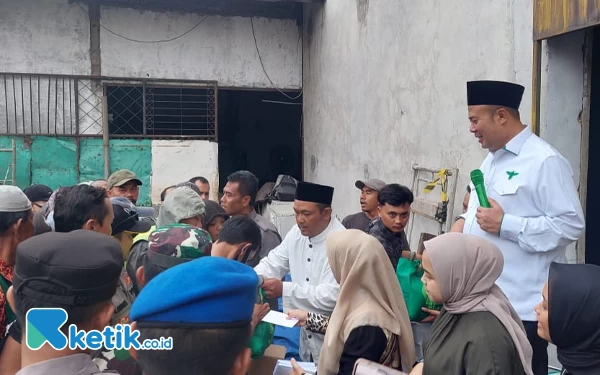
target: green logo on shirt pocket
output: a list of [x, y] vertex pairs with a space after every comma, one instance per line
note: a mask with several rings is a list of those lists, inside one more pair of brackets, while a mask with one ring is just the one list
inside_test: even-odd
[[506, 171], [506, 172], [508, 176], [508, 180], [510, 180], [514, 177], [518, 175], [519, 175], [519, 173], [514, 171]]

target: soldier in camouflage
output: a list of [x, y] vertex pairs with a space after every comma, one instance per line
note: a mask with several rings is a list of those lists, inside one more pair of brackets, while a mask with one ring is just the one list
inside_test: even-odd
[[149, 237], [149, 250], [145, 264], [149, 264], [166, 269], [199, 257], [211, 255], [212, 241], [210, 234], [202, 229], [192, 227], [186, 224], [172, 224], [172, 225], [157, 228]]
[[[212, 244], [210, 234], [204, 230], [185, 224], [174, 224], [156, 228], [150, 235], [147, 255], [144, 259], [144, 265], [138, 268], [136, 277], [140, 289], [153, 278], [165, 270], [179, 264], [205, 256], [210, 256]], [[114, 370], [123, 375], [142, 375], [141, 368], [126, 350], [101, 350], [93, 354], [93, 360], [100, 370]]]
[[[178, 223], [187, 224], [198, 228], [202, 227], [202, 221], [205, 216], [205, 206], [204, 202], [196, 191], [197, 187], [193, 184], [189, 183], [193, 188], [183, 184], [178, 185], [169, 194], [161, 205], [157, 225], [160, 227]], [[144, 265], [144, 260], [147, 254], [149, 243], [149, 237], [151, 233], [144, 233], [136, 237], [127, 261], [126, 270], [133, 283], [133, 291], [137, 295], [141, 287], [137, 285], [137, 280], [136, 273], [139, 268]]]

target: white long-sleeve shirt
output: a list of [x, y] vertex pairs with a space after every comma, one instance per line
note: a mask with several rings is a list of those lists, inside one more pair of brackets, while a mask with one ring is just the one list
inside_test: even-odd
[[[290, 230], [280, 245], [271, 251], [255, 268], [256, 273], [265, 277], [281, 279], [290, 272], [292, 281], [283, 283], [283, 303], [284, 311], [292, 309], [300, 309], [320, 314], [331, 315], [336, 303], [339, 292], [339, 286], [332, 273], [327, 257], [325, 245], [327, 237], [330, 233], [345, 229], [341, 223], [334, 216], [326, 229], [316, 237], [310, 238], [302, 235], [297, 225]], [[324, 339], [323, 335], [310, 332], [302, 328], [300, 342], [300, 357], [304, 360], [317, 362]]]
[[467, 213], [463, 215], [465, 222], [463, 232], [483, 237], [496, 244], [504, 255], [504, 270], [497, 283], [507, 296], [522, 320], [527, 321], [537, 321], [533, 308], [541, 299], [541, 292], [548, 275], [549, 266], [552, 261], [566, 262], [566, 247], [581, 236], [585, 223], [581, 206], [573, 178], [572, 170], [568, 162], [558, 151], [525, 128], [501, 149], [495, 152], [490, 152], [483, 162], [480, 168], [483, 173], [486, 192], [489, 198], [496, 200], [505, 213], [502, 220], [500, 233], [495, 235], [484, 232], [477, 223], [476, 215], [479, 204], [476, 192], [472, 192]]

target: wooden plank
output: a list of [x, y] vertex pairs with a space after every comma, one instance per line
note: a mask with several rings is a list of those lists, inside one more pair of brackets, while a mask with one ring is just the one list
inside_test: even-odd
[[439, 207], [441, 203], [429, 201], [422, 199], [416, 198], [411, 206], [412, 213], [425, 217], [432, 220], [437, 221], [436, 216]]
[[534, 0], [534, 27], [533, 34], [534, 40], [541, 40], [580, 29], [600, 24], [600, 0]]
[[539, 136], [540, 134], [540, 115], [541, 81], [541, 70], [542, 40], [533, 41], [533, 52], [532, 97], [532, 110], [531, 129], [533, 133]]
[[[580, 167], [579, 190], [579, 196], [585, 218], [586, 216], [588, 184], [589, 140], [590, 112], [590, 106], [591, 94], [593, 35], [594, 33], [592, 29], [586, 31], [584, 61], [584, 87], [583, 106], [581, 116], [581, 133], [580, 156]], [[586, 234], [584, 226], [584, 230], [576, 246], [576, 259], [577, 263], [585, 263]]]

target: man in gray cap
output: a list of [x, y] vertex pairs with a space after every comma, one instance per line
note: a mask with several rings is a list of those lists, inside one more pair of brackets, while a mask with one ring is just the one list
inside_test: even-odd
[[205, 213], [205, 203], [199, 195], [189, 187], [181, 187], [175, 189], [168, 194], [160, 208], [157, 220], [157, 226], [161, 227], [167, 225], [177, 223], [187, 224], [197, 228], [202, 228], [202, 220]]
[[124, 197], [130, 200], [134, 204], [136, 204], [139, 197], [139, 187], [143, 184], [132, 171], [126, 169], [122, 169], [111, 174], [107, 181], [107, 186], [106, 188], [110, 197]]
[[360, 180], [356, 181], [355, 186], [361, 190], [360, 200], [361, 212], [347, 216], [343, 219], [342, 224], [346, 229], [357, 229], [368, 233], [369, 225], [372, 220], [378, 217], [378, 195], [380, 190], [387, 185], [383, 181], [376, 179], [371, 179], [369, 180]]
[[33, 235], [33, 215], [31, 203], [27, 197], [17, 186], [0, 186], [0, 351], [0, 374], [6, 373], [12, 369], [14, 374], [14, 365], [20, 365], [20, 348], [18, 342], [7, 336], [9, 326], [15, 321], [16, 316], [7, 301], [7, 292], [13, 281], [13, 272], [16, 260], [16, 249], [19, 244]]
[[[66, 334], [69, 326], [74, 323], [79, 329], [103, 331], [110, 322], [114, 308], [110, 299], [115, 293], [123, 262], [122, 252], [118, 242], [106, 235], [87, 230], [78, 230], [67, 233], [52, 232], [33, 237], [19, 245], [17, 251], [13, 285], [8, 292], [8, 299], [15, 312], [21, 325], [25, 326], [27, 312], [35, 308], [60, 308], [66, 310], [68, 320], [59, 328]], [[57, 350], [44, 341], [37, 350], [30, 349], [27, 345], [22, 345], [22, 363], [27, 365], [19, 371], [17, 375], [52, 374], [76, 374], [81, 375], [101, 373], [92, 361], [88, 350], [80, 349], [71, 350], [68, 346], [61, 350]], [[73, 256], [73, 249], [77, 249], [78, 256]]]

